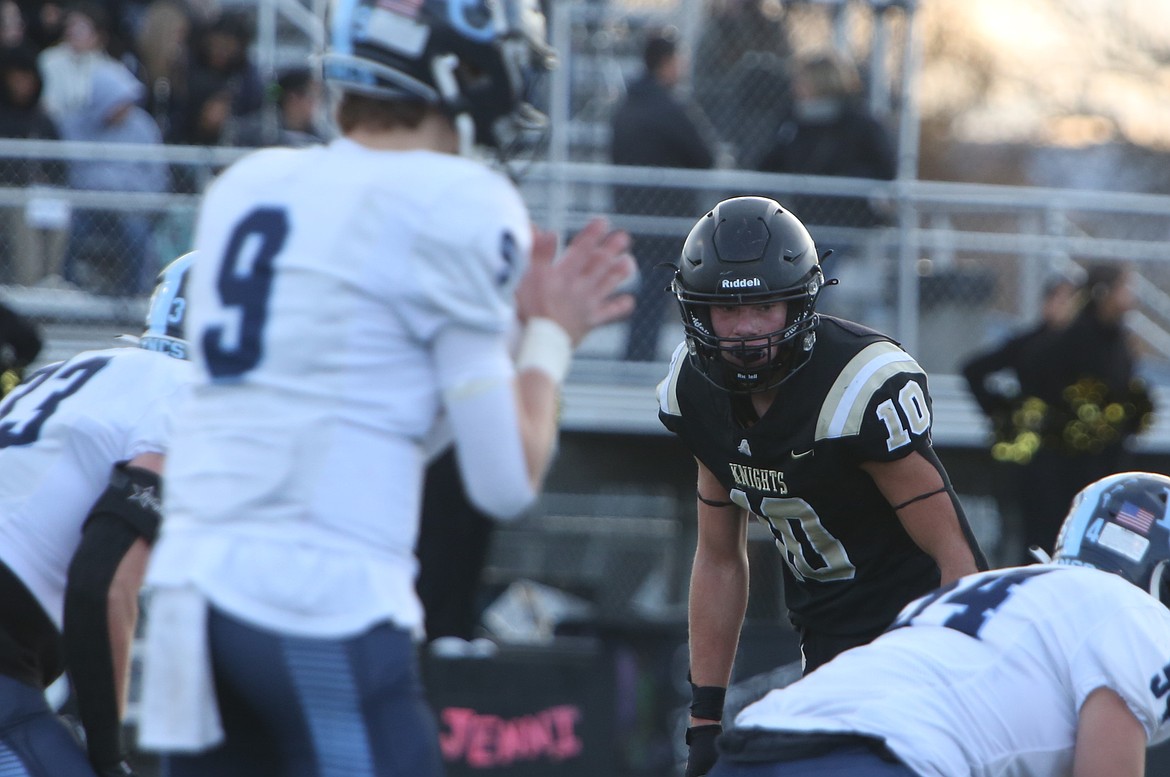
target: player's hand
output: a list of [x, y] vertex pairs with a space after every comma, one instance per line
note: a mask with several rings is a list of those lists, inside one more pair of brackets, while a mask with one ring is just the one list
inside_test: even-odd
[[635, 272], [635, 263], [629, 252], [631, 241], [628, 234], [621, 230], [611, 231], [606, 219], [595, 218], [576, 234], [558, 258], [556, 254], [557, 239], [555, 233], [534, 229], [534, 234], [531, 266], [521, 281], [516, 293], [517, 311], [522, 322], [534, 317], [550, 318], [564, 328], [575, 347], [594, 328], [624, 318], [633, 310], [633, 295], [616, 293], [617, 288]]
[[715, 765], [717, 758], [717, 751], [715, 745], [715, 740], [722, 731], [722, 726], [718, 724], [690, 726], [686, 732], [686, 741], [688, 748], [688, 758], [684, 777], [702, 777]]

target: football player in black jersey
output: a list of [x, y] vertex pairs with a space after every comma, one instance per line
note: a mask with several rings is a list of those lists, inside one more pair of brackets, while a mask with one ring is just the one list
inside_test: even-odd
[[849, 321], [816, 314], [814, 305], [825, 282], [814, 242], [801, 222], [775, 201], [760, 197], [737, 197], [722, 202], [698, 221], [686, 241], [672, 287], [680, 305], [686, 334], [658, 391], [660, 420], [686, 444], [698, 462], [698, 542], [692, 570], [688, 610], [692, 699], [687, 777], [704, 774], [714, 761], [714, 745], [748, 598], [747, 514], [768, 525], [784, 558], [785, 601], [798, 632], [806, 674], [848, 648], [868, 642], [882, 632], [906, 602], [963, 575], [988, 568], [944, 470], [931, 446], [931, 402], [924, 370], [889, 337]]

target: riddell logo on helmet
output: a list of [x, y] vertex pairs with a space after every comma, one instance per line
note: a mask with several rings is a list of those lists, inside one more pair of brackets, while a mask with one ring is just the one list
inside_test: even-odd
[[725, 279], [721, 280], [721, 288], [727, 289], [748, 288], [761, 287], [763, 284], [759, 278], [747, 278], [745, 279], [737, 279], [733, 280]]

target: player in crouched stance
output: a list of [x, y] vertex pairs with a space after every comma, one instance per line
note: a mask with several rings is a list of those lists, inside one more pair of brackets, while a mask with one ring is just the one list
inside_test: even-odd
[[965, 577], [908, 605], [887, 633], [868, 645], [845, 652], [809, 676], [745, 708], [718, 744], [721, 756], [710, 777], [799, 777], [811, 775], [954, 777], [990, 775], [1044, 777], [1106, 775], [1113, 777], [1142, 777], [1146, 747], [1170, 738], [1170, 513], [1170, 477], [1132, 471], [1104, 478], [1080, 491], [1063, 525], [1052, 563], [1002, 569]]
[[[557, 260], [555, 236], [532, 229], [524, 203], [509, 180], [462, 154], [477, 144], [502, 149], [512, 131], [542, 118], [525, 100], [533, 73], [552, 64], [536, 0], [383, 2], [347, 0], [332, 4], [324, 76], [343, 93], [336, 113], [343, 136], [326, 147], [261, 150], [230, 167], [206, 193], [195, 232], [200, 258], [192, 277], [192, 338], [199, 378], [168, 463], [167, 521], [147, 576], [153, 587], [144, 669], [141, 744], [167, 753], [168, 775], [353, 775], [426, 777], [442, 773], [434, 719], [425, 702], [414, 655], [423, 617], [413, 586], [425, 450], [439, 421], [452, 429], [463, 481], [477, 506], [498, 518], [516, 515], [534, 500], [552, 456], [557, 430], [558, 391], [575, 346], [593, 328], [628, 314], [633, 300], [614, 292], [633, 270], [628, 236], [596, 220], [583, 228]], [[510, 356], [509, 336], [517, 318], [524, 323], [517, 358]]]
[[[188, 253], [164, 269], [151, 302], [140, 349], [123, 347], [88, 351], [35, 372], [0, 404], [0, 774], [24, 777], [85, 777], [130, 774], [121, 738], [139, 588], [159, 522], [161, 474], [173, 417], [191, 383], [183, 334], [185, 278], [193, 257]], [[46, 703], [43, 691], [67, 668], [76, 695], [89, 757]]]

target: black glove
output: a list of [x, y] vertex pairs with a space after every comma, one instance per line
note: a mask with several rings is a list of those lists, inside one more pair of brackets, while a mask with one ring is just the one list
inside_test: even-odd
[[722, 731], [722, 726], [718, 724], [708, 724], [689, 727], [686, 732], [686, 743], [689, 749], [685, 777], [702, 777], [715, 765], [717, 758], [715, 743], [716, 739]]

